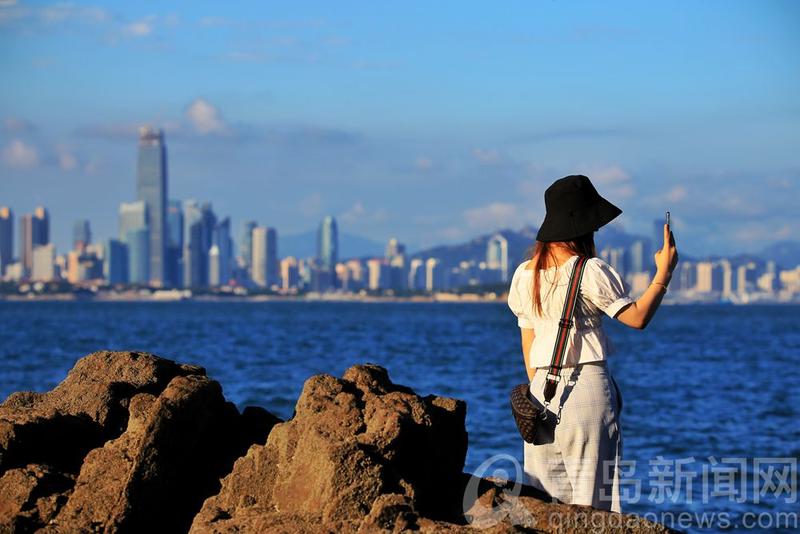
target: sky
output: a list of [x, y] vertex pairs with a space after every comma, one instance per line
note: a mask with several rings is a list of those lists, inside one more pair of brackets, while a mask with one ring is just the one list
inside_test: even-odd
[[20, 215], [44, 204], [51, 212], [53, 238], [60, 253], [70, 249], [73, 221], [89, 218], [96, 240], [116, 235], [118, 203], [135, 199], [137, 128], [146, 124], [164, 128], [168, 149], [170, 198], [210, 201], [219, 216], [231, 216], [237, 238], [244, 219], [276, 227], [280, 236], [312, 230], [327, 213], [336, 216], [341, 231], [382, 241], [395, 236], [412, 249], [463, 240], [500, 229], [540, 224], [545, 214], [543, 192], [554, 180], [569, 174], [587, 174], [601, 194], [624, 211], [614, 222], [629, 232], [650, 236], [653, 221], [670, 209], [678, 249], [695, 256], [756, 251], [777, 240], [796, 239], [800, 232], [800, 2], [765, 0], [740, 1], [588, 2], [557, 0], [486, 2], [448, 1], [426, 2], [39, 2], [0, 0], [0, 202]]

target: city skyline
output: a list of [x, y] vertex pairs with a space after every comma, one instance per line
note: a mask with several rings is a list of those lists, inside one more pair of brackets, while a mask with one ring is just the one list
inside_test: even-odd
[[[44, 204], [62, 220], [90, 219], [100, 241], [112, 235], [117, 203], [135, 199], [135, 155], [129, 148], [141, 124], [163, 128], [171, 143], [170, 199], [213, 199], [216, 211], [230, 214], [233, 228], [250, 219], [281, 227], [282, 236], [312, 231], [324, 214], [334, 214], [343, 231], [382, 242], [394, 235], [413, 249], [462, 241], [470, 236], [542, 223], [544, 187], [566, 174], [587, 173], [601, 193], [624, 210], [617, 222], [633, 233], [670, 209], [680, 249], [691, 255], [755, 252], [768, 242], [800, 235], [794, 204], [800, 193], [800, 168], [795, 151], [800, 135], [795, 95], [800, 91], [800, 74], [794, 67], [800, 38], [791, 23], [800, 9], [795, 2], [726, 2], [723, 14], [717, 4], [617, 2], [604, 7], [588, 2], [573, 10], [557, 3], [526, 3], [483, 9], [476, 4], [335, 7], [320, 3], [264, 7], [194, 3], [191, 9], [175, 4], [101, 6], [13, 1], [0, 3], [0, 64], [13, 82], [0, 87], [0, 200], [22, 214]], [[70, 227], [58, 227], [52, 238], [61, 251], [70, 246]]]

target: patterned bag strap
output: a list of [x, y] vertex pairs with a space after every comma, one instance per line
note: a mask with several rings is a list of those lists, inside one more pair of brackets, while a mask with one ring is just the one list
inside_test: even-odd
[[562, 378], [559, 373], [562, 367], [563, 359], [567, 344], [569, 329], [574, 326], [573, 317], [580, 285], [585, 266], [588, 260], [588, 256], [579, 256], [573, 268], [559, 325], [559, 330], [546, 380], [544, 391], [545, 407], [549, 404], [555, 394], [558, 381]]

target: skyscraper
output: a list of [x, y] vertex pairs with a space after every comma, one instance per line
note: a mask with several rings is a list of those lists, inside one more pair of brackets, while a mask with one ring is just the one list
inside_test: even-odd
[[30, 273], [33, 267], [33, 251], [36, 246], [49, 244], [49, 215], [46, 209], [42, 207], [37, 207], [33, 214], [25, 214], [20, 219], [20, 260], [26, 272]]
[[268, 238], [267, 233], [268, 229], [265, 227], [255, 227], [252, 232], [252, 243], [251, 276], [254, 283], [261, 287], [267, 287], [267, 258]]
[[150, 233], [146, 227], [130, 230], [126, 237], [128, 252], [129, 274], [128, 272], [129, 282], [133, 284], [147, 285], [152, 278], [149, 273], [149, 268], [152, 263], [148, 261], [149, 255]]
[[497, 233], [489, 239], [487, 245], [486, 260], [488, 268], [500, 271], [500, 277], [502, 282], [508, 281], [509, 262], [508, 257], [508, 243], [506, 238], [501, 234]]
[[277, 250], [277, 231], [271, 227], [255, 227], [252, 233], [252, 278], [255, 283], [260, 286], [269, 288], [273, 285], [280, 285], [280, 268]]
[[335, 220], [332, 216], [326, 216], [321, 222], [318, 230], [317, 243], [317, 256], [320, 269], [329, 271], [333, 271], [338, 260], [339, 249], [337, 224]]
[[195, 287], [203, 287], [209, 285], [209, 255], [210, 249], [213, 244], [214, 232], [217, 220], [210, 203], [205, 202], [201, 204], [195, 200], [186, 200], [184, 204], [184, 211], [183, 286], [188, 288]]
[[203, 241], [203, 231], [202, 226], [203, 222], [202, 209], [199, 203], [194, 200], [186, 200], [183, 207], [184, 219], [184, 228], [182, 262], [183, 266], [183, 286], [189, 288], [204, 285], [202, 281], [204, 248]]
[[277, 230], [272, 227], [267, 227], [267, 234], [266, 260], [267, 264], [267, 287], [280, 284], [280, 270], [278, 252], [278, 239]]
[[180, 201], [170, 199], [167, 214], [167, 227], [166, 268], [166, 275], [167, 285], [174, 287], [182, 287], [182, 256], [183, 250], [184, 224], [183, 211]]
[[53, 243], [42, 245], [38, 245], [34, 247], [32, 257], [32, 262], [31, 279], [37, 281], [50, 281], [55, 279], [55, 248]]
[[209, 284], [213, 286], [224, 285], [230, 281], [231, 277], [232, 257], [233, 245], [230, 234], [230, 219], [227, 217], [217, 223], [214, 229], [213, 234], [212, 245], [209, 251]]
[[0, 206], [0, 277], [4, 276], [6, 272], [6, 267], [13, 262], [13, 211], [9, 208], [4, 206]]
[[82, 252], [91, 241], [91, 233], [89, 220], [81, 219], [76, 221], [73, 227], [73, 250]]
[[408, 288], [408, 264], [405, 253], [406, 247], [395, 238], [391, 238], [387, 245], [385, 255], [388, 265], [389, 274], [387, 286], [392, 289], [399, 290]]
[[138, 163], [137, 176], [137, 199], [145, 202], [147, 207], [149, 240], [149, 280], [152, 285], [161, 286], [166, 284], [166, 261], [167, 227], [166, 221], [167, 205], [167, 158], [163, 132], [149, 127], [141, 127], [139, 133]]
[[149, 282], [149, 278], [142, 280], [145, 272], [149, 276], [149, 245], [144, 247], [141, 241], [143, 234], [149, 241], [149, 232], [147, 228], [147, 207], [144, 201], [137, 201], [126, 203], [121, 203], [119, 209], [119, 241], [125, 249], [124, 253], [117, 254], [114, 260], [125, 261], [124, 271], [114, 272], [122, 278], [117, 283], [126, 283], [145, 284]]
[[119, 284], [124, 284], [128, 282], [128, 247], [122, 241], [115, 239], [108, 239], [107, 248], [104, 264], [104, 276], [110, 285]]
[[241, 237], [239, 254], [248, 273], [248, 276], [252, 277], [251, 269], [252, 261], [252, 234], [253, 230], [258, 224], [254, 221], [246, 221], [243, 225], [242, 233]]
[[142, 229], [147, 227], [147, 209], [144, 201], [138, 201], [127, 203], [121, 203], [119, 207], [119, 239], [123, 242], [127, 242], [128, 233], [132, 230]]

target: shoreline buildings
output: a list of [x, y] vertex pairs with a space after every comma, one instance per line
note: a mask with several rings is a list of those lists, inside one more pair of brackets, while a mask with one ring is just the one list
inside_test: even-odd
[[[410, 254], [396, 237], [389, 239], [382, 255], [343, 259], [338, 224], [333, 214], [324, 216], [316, 229], [316, 252], [308, 257], [279, 256], [278, 229], [250, 220], [244, 222], [237, 249], [231, 234], [231, 218], [217, 216], [209, 201], [169, 199], [167, 149], [163, 130], [145, 126], [140, 129], [137, 147], [136, 200], [120, 203], [118, 235], [102, 244], [93, 243], [89, 220], [77, 219], [72, 228], [72, 250], [59, 257], [50, 236], [50, 213], [42, 206], [20, 216], [16, 233], [13, 209], [0, 205], [0, 279], [12, 282], [67, 282], [76, 286], [112, 286], [118, 288], [185, 288], [193, 291], [266, 292], [295, 294], [302, 291], [386, 294], [467, 290], [473, 286], [496, 292], [504, 292], [524, 244], [529, 245], [530, 233], [504, 230], [454, 247], [438, 247], [425, 254]], [[787, 268], [752, 257], [743, 256], [734, 258], [714, 258], [695, 261], [681, 259], [670, 286], [671, 299], [688, 302], [726, 302], [790, 301], [800, 299], [800, 266]], [[645, 237], [630, 236], [600, 248], [597, 254], [619, 272], [633, 297], [648, 287], [653, 273], [653, 241]], [[655, 220], [652, 227], [655, 244], [663, 241], [663, 221]], [[18, 235], [18, 257], [14, 257], [14, 238]]]

